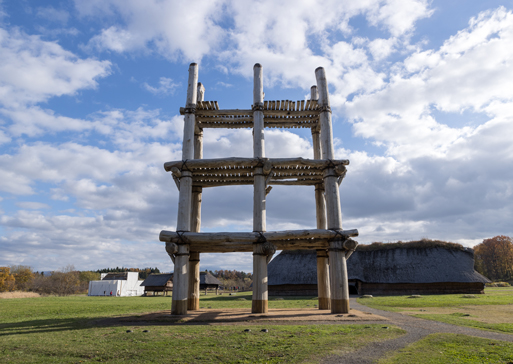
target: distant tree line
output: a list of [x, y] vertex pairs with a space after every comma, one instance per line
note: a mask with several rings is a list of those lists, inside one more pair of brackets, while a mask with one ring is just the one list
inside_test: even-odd
[[208, 272], [218, 279], [222, 282], [225, 289], [229, 289], [231, 287], [238, 287], [242, 290], [247, 290], [250, 288], [252, 281], [252, 273], [246, 273], [242, 271], [230, 270], [209, 270]]
[[484, 239], [483, 242], [474, 247], [475, 265], [476, 272], [477, 271], [493, 281], [513, 281], [513, 241], [511, 237], [501, 235], [488, 239]]
[[124, 272], [138, 272], [139, 274], [139, 279], [145, 279], [151, 274], [156, 273], [160, 273], [160, 271], [157, 267], [153, 268], [133, 268], [117, 267], [115, 268], [106, 268], [95, 271], [97, 273], [103, 273]]
[[34, 272], [30, 266], [14, 265], [9, 267], [0, 267], [0, 292], [19, 291], [30, 291], [42, 294], [62, 296], [87, 292], [90, 280], [97, 280], [101, 277], [99, 273], [88, 271], [78, 272], [73, 265], [69, 265], [56, 271], [52, 271], [50, 275], [45, 275], [41, 272]]

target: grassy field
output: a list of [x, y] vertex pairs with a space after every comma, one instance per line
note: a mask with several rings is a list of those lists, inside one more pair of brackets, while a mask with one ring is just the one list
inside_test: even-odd
[[[158, 322], [126, 322], [110, 319], [119, 316], [137, 316], [144, 313], [170, 310], [171, 297], [101, 297], [71, 296], [10, 299], [0, 299], [0, 363], [84, 363], [91, 362], [130, 363], [187, 363], [210, 362], [243, 363], [316, 362], [330, 353], [342, 353], [356, 350], [370, 342], [389, 339], [403, 335], [403, 331], [392, 326], [384, 330], [383, 325], [278, 325], [274, 324], [256, 325], [243, 323], [238, 325], [187, 325]], [[232, 295], [202, 296], [200, 306], [206, 308], [251, 308], [251, 293]], [[296, 297], [288, 299], [269, 301], [270, 308], [295, 308], [312, 307], [317, 301], [310, 297], [302, 299]]]
[[[244, 363], [315, 363], [331, 353], [341, 354], [356, 350], [372, 342], [392, 339], [405, 333], [401, 329], [387, 325], [294, 325], [271, 323], [252, 324], [244, 322], [234, 325], [190, 325], [158, 321], [135, 321], [146, 313], [170, 310], [171, 297], [101, 297], [71, 296], [67, 297], [44, 297], [0, 299], [0, 363], [84, 363], [91, 362], [130, 363], [200, 363], [205, 362]], [[486, 295], [477, 295], [473, 298], [465, 298], [461, 295], [423, 296], [419, 298], [395, 297], [378, 297], [358, 300], [362, 303], [376, 308], [416, 315], [430, 319], [503, 332], [513, 332], [513, 288], [489, 288]], [[458, 335], [434, 334], [382, 360], [381, 363], [452, 363], [513, 362], [513, 344]], [[242, 308], [251, 309], [251, 292], [244, 293], [201, 296], [200, 307], [205, 309]], [[269, 300], [269, 308], [314, 308], [318, 301], [313, 297], [288, 297]], [[119, 320], [118, 317], [133, 317], [134, 320]]]
[[513, 344], [501, 341], [483, 339], [464, 335], [448, 334], [433, 334], [387, 357], [380, 360], [378, 364], [393, 364], [412, 363], [435, 364], [460, 363], [513, 363]]
[[404, 296], [378, 296], [371, 298], [359, 298], [358, 302], [367, 306], [384, 310], [399, 312], [406, 308], [441, 307], [459, 307], [467, 305], [507, 305], [513, 303], [513, 288], [508, 287], [506, 288], [485, 288], [485, 294], [467, 295], [460, 294], [446, 295], [422, 295], [418, 298], [412, 298], [408, 295]]
[[513, 333], [513, 287], [505, 288], [486, 288], [484, 295], [475, 295], [471, 296], [459, 294], [455, 295], [423, 295], [417, 299], [409, 296], [385, 296], [370, 298], [359, 298], [357, 302], [374, 308], [408, 314], [418, 317], [447, 323], [505, 333]]

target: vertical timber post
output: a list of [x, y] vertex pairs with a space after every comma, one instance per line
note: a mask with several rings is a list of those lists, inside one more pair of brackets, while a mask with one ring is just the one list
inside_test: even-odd
[[[253, 282], [252, 313], [268, 313], [268, 288], [267, 265], [267, 257], [264, 253], [263, 243], [260, 242], [253, 245]], [[257, 63], [254, 67], [253, 111], [253, 120], [254, 124], [253, 133], [253, 140], [254, 158], [265, 158], [264, 129], [263, 106], [263, 73], [262, 66]], [[266, 232], [266, 212], [265, 201], [266, 197], [265, 186], [265, 177], [263, 171], [263, 166], [259, 165], [254, 170], [254, 193], [253, 216], [253, 232]]]
[[[330, 242], [329, 252], [329, 256], [331, 292], [331, 313], [349, 313], [349, 301], [348, 280], [345, 253], [342, 240], [335, 240]], [[329, 160], [334, 158], [331, 112], [329, 98], [328, 87], [324, 69], [320, 67], [315, 71], [319, 95], [320, 118], [321, 132], [321, 146], [323, 159]], [[327, 215], [327, 228], [331, 230], [342, 230], [342, 216], [340, 206], [340, 198], [337, 180], [338, 177], [333, 167], [328, 167], [324, 172], [324, 177], [325, 195]]]
[[[188, 287], [189, 249], [189, 244], [180, 239], [178, 246], [178, 250], [175, 256], [175, 261], [173, 285], [172, 306], [171, 313], [174, 315], [185, 315], [187, 311]], [[191, 63], [189, 69], [189, 74], [187, 96], [184, 124], [184, 132], [182, 152], [182, 160], [186, 161], [194, 158], [194, 140], [195, 118], [195, 111], [197, 96], [198, 64]], [[192, 172], [188, 170], [184, 167], [181, 172], [180, 182], [179, 205], [176, 232], [186, 232], [190, 231], [191, 225], [192, 181]]]
[[[328, 254], [326, 250], [317, 250], [317, 275], [318, 297], [318, 306], [320, 310], [328, 310], [331, 308], [330, 295], [329, 264]], [[317, 229], [326, 229], [326, 209], [324, 193], [324, 183], [315, 184], [316, 217], [317, 221]], [[320, 125], [312, 129], [312, 140], [314, 155], [314, 159], [318, 160], [322, 159], [321, 143], [320, 138]], [[311, 100], [319, 100], [317, 86], [311, 86]]]
[[[199, 309], [200, 291], [200, 252], [191, 252], [189, 260], [189, 275], [187, 309], [193, 311]], [[202, 191], [202, 187], [193, 187], [192, 190], [191, 232], [200, 232], [201, 222], [201, 213]], [[203, 130], [196, 125], [194, 135], [194, 159], [203, 159]], [[204, 96], [205, 88], [201, 83], [197, 83], [197, 102], [204, 101]]]

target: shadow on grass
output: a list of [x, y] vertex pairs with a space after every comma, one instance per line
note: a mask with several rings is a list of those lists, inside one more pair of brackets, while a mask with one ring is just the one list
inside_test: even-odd
[[[169, 311], [164, 311], [113, 317], [97, 317], [60, 319], [30, 320], [21, 322], [0, 324], [0, 337], [23, 334], [44, 333], [89, 329], [93, 327], [123, 327], [146, 326], [179, 325], [209, 325], [213, 323], [231, 323], [235, 324], [246, 323], [258, 323], [278, 320], [283, 324], [296, 324], [302, 322], [319, 323], [319, 321], [330, 321], [331, 313], [327, 312], [311, 311], [303, 313], [298, 312], [278, 314], [251, 314], [250, 310], [238, 311], [212, 309], [211, 310], [180, 316], [171, 315]], [[332, 321], [338, 324], [368, 324], [368, 321]], [[326, 316], [326, 320], [309, 321], [305, 318], [313, 316]]]
[[0, 324], [0, 337], [5, 336], [36, 333], [46, 333], [60, 331], [65, 331], [81, 329], [83, 325], [79, 319], [50, 319], [46, 320], [34, 320], [12, 323], [6, 323]]

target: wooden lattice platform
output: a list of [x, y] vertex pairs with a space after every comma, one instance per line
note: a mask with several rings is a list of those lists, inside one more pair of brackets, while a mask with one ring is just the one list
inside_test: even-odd
[[[264, 124], [264, 128], [319, 128], [319, 123], [320, 110], [317, 100], [301, 100], [297, 101], [283, 100], [278, 100], [274, 101], [264, 101], [263, 106]], [[196, 121], [196, 129], [211, 128], [254, 128], [253, 117], [253, 109], [228, 109], [220, 110], [217, 101], [202, 101], [197, 103], [195, 111]], [[179, 108], [182, 115], [186, 113], [186, 108]]]
[[171, 171], [176, 182], [180, 178], [183, 171], [191, 171], [193, 187], [213, 187], [231, 185], [254, 185], [254, 174], [256, 168], [263, 168], [263, 172], [266, 177], [266, 185], [295, 185], [312, 186], [323, 182], [324, 172], [327, 168], [334, 168], [335, 174], [339, 177], [344, 176], [346, 171], [345, 166], [349, 164], [349, 160], [318, 160], [298, 158], [225, 158], [221, 159], [203, 159], [183, 161], [172, 161], [164, 164], [166, 171]]

